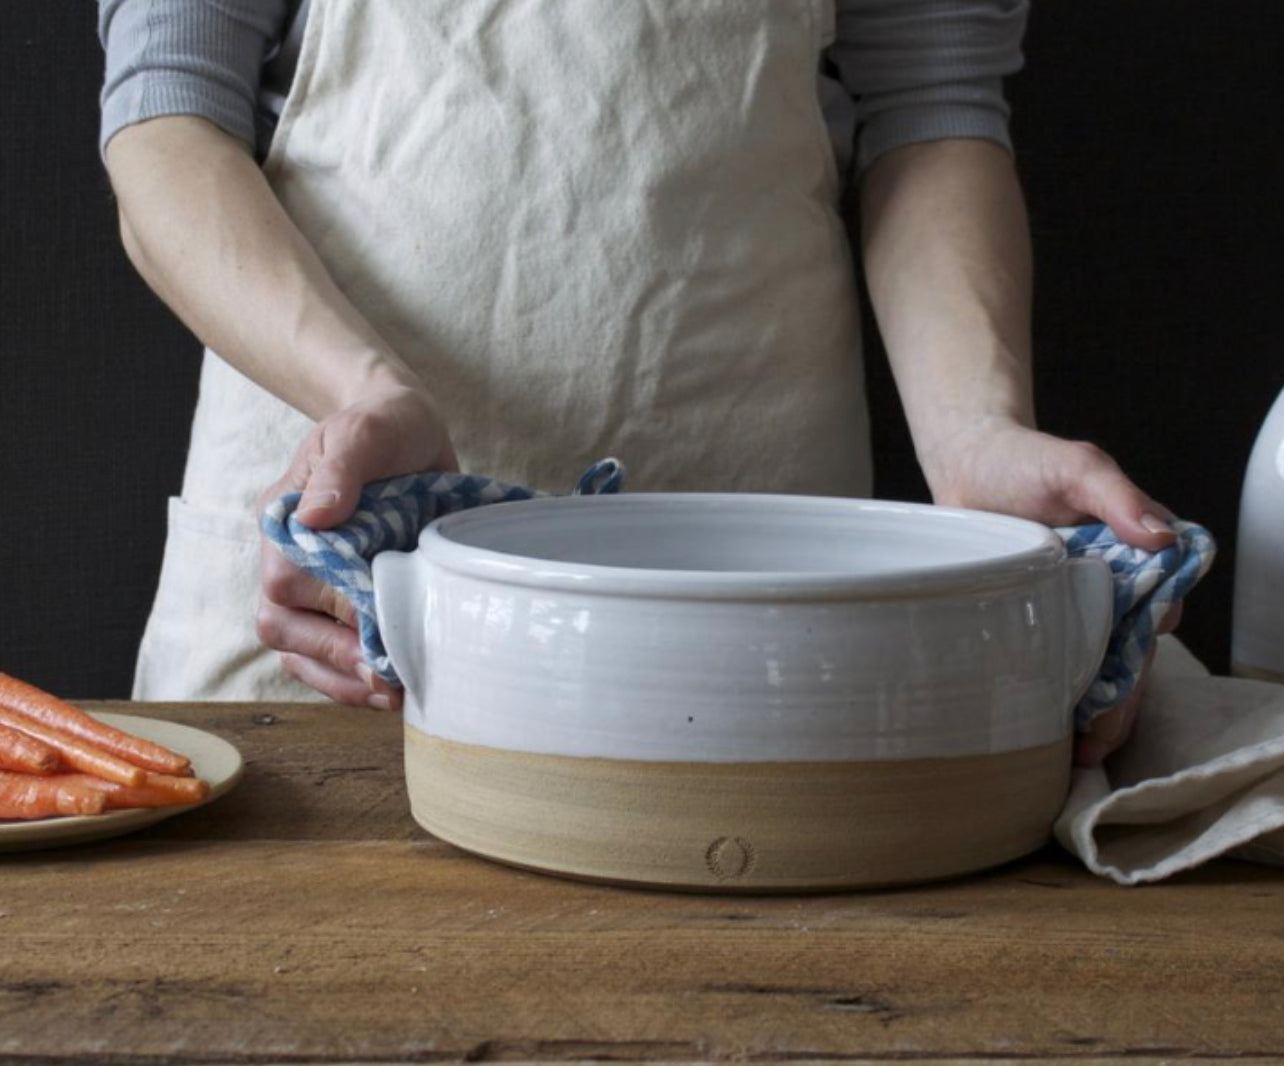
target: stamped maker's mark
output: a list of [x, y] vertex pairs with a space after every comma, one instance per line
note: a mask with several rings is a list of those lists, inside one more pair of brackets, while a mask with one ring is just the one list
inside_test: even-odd
[[741, 837], [724, 837], [716, 838], [706, 849], [705, 856], [706, 865], [710, 871], [719, 881], [736, 880], [746, 876], [753, 871], [757, 862], [756, 850], [751, 843]]

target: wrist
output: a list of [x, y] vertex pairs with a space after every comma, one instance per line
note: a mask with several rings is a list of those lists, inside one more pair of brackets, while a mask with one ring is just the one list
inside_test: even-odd
[[425, 382], [394, 353], [387, 348], [369, 348], [362, 350], [347, 360], [348, 371], [334, 393], [332, 402], [334, 411], [408, 392], [429, 393]]
[[306, 377], [296, 380], [298, 388], [309, 390], [304, 404], [295, 403], [313, 420], [322, 421], [349, 408], [412, 392], [429, 393], [426, 384], [394, 351], [377, 337], [357, 335], [339, 339], [331, 338], [326, 344], [297, 345], [296, 365], [308, 365], [311, 371]]
[[979, 443], [994, 440], [1005, 435], [1026, 433], [1035, 429], [1034, 420], [1029, 410], [1016, 409], [998, 410], [947, 412], [933, 422], [929, 430], [913, 430], [916, 458], [934, 499], [939, 501], [953, 497], [957, 481], [970, 465], [970, 456]]
[[934, 328], [889, 351], [905, 414], [919, 454], [938, 452], [949, 447], [949, 442], [985, 430], [1016, 426], [1028, 429], [1035, 425], [1031, 363], [1028, 345], [1003, 338], [993, 323], [955, 322], [949, 332]]
[[921, 460], [926, 457], [946, 455], [961, 442], [975, 437], [1013, 429], [1035, 429], [1035, 419], [1031, 405], [1016, 402], [1004, 403], [993, 402], [985, 404], [962, 404], [944, 403], [915, 412], [906, 409], [907, 419], [917, 454]]

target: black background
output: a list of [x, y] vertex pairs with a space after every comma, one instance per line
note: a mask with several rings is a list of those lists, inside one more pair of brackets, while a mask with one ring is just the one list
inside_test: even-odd
[[[1284, 6], [1277, 0], [1054, 0], [1034, 3], [1026, 46], [1027, 70], [1009, 83], [1019, 164], [1028, 193], [1036, 251], [1036, 391], [1043, 428], [1105, 446], [1142, 486], [1175, 511], [1210, 527], [1223, 549], [1212, 574], [1189, 598], [1182, 637], [1217, 672], [1227, 669], [1236, 518], [1241, 475], [1257, 429], [1284, 382], [1284, 72]], [[119, 247], [113, 203], [96, 148], [101, 61], [93, 4], [42, 0], [4, 0], [0, 23], [0, 668], [75, 698], [127, 696], [135, 649], [150, 603], [163, 545], [166, 497], [178, 491], [200, 349], [135, 276]], [[872, 342], [869, 355], [879, 495], [925, 499], [885, 364]]]

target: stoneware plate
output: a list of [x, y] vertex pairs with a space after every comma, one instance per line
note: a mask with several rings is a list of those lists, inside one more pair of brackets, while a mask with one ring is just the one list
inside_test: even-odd
[[[32, 821], [0, 822], [0, 853], [68, 846], [120, 836], [204, 805], [197, 804], [177, 807], [119, 810], [96, 816], [60, 817]], [[94, 713], [94, 717], [106, 724], [172, 749], [190, 758], [197, 776], [204, 778], [211, 786], [207, 804], [229, 791], [239, 780], [243, 771], [243, 761], [237, 748], [221, 738], [202, 730], [172, 722], [112, 713]]]

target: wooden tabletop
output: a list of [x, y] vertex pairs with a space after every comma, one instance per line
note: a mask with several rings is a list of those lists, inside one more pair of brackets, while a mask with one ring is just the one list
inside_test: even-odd
[[1130, 1059], [1284, 1058], [1284, 872], [1224, 861], [1154, 887], [1127, 889], [1096, 879], [1054, 850], [988, 874], [923, 888], [807, 897], [750, 898], [668, 894], [571, 882], [493, 865], [425, 836], [409, 815], [401, 776], [401, 721], [388, 713], [310, 705], [84, 704], [186, 722], [219, 734], [239, 746], [249, 767], [238, 788], [211, 805], [109, 843], [0, 856], [0, 1062], [101, 1064], [322, 1062], [835, 1060]]

